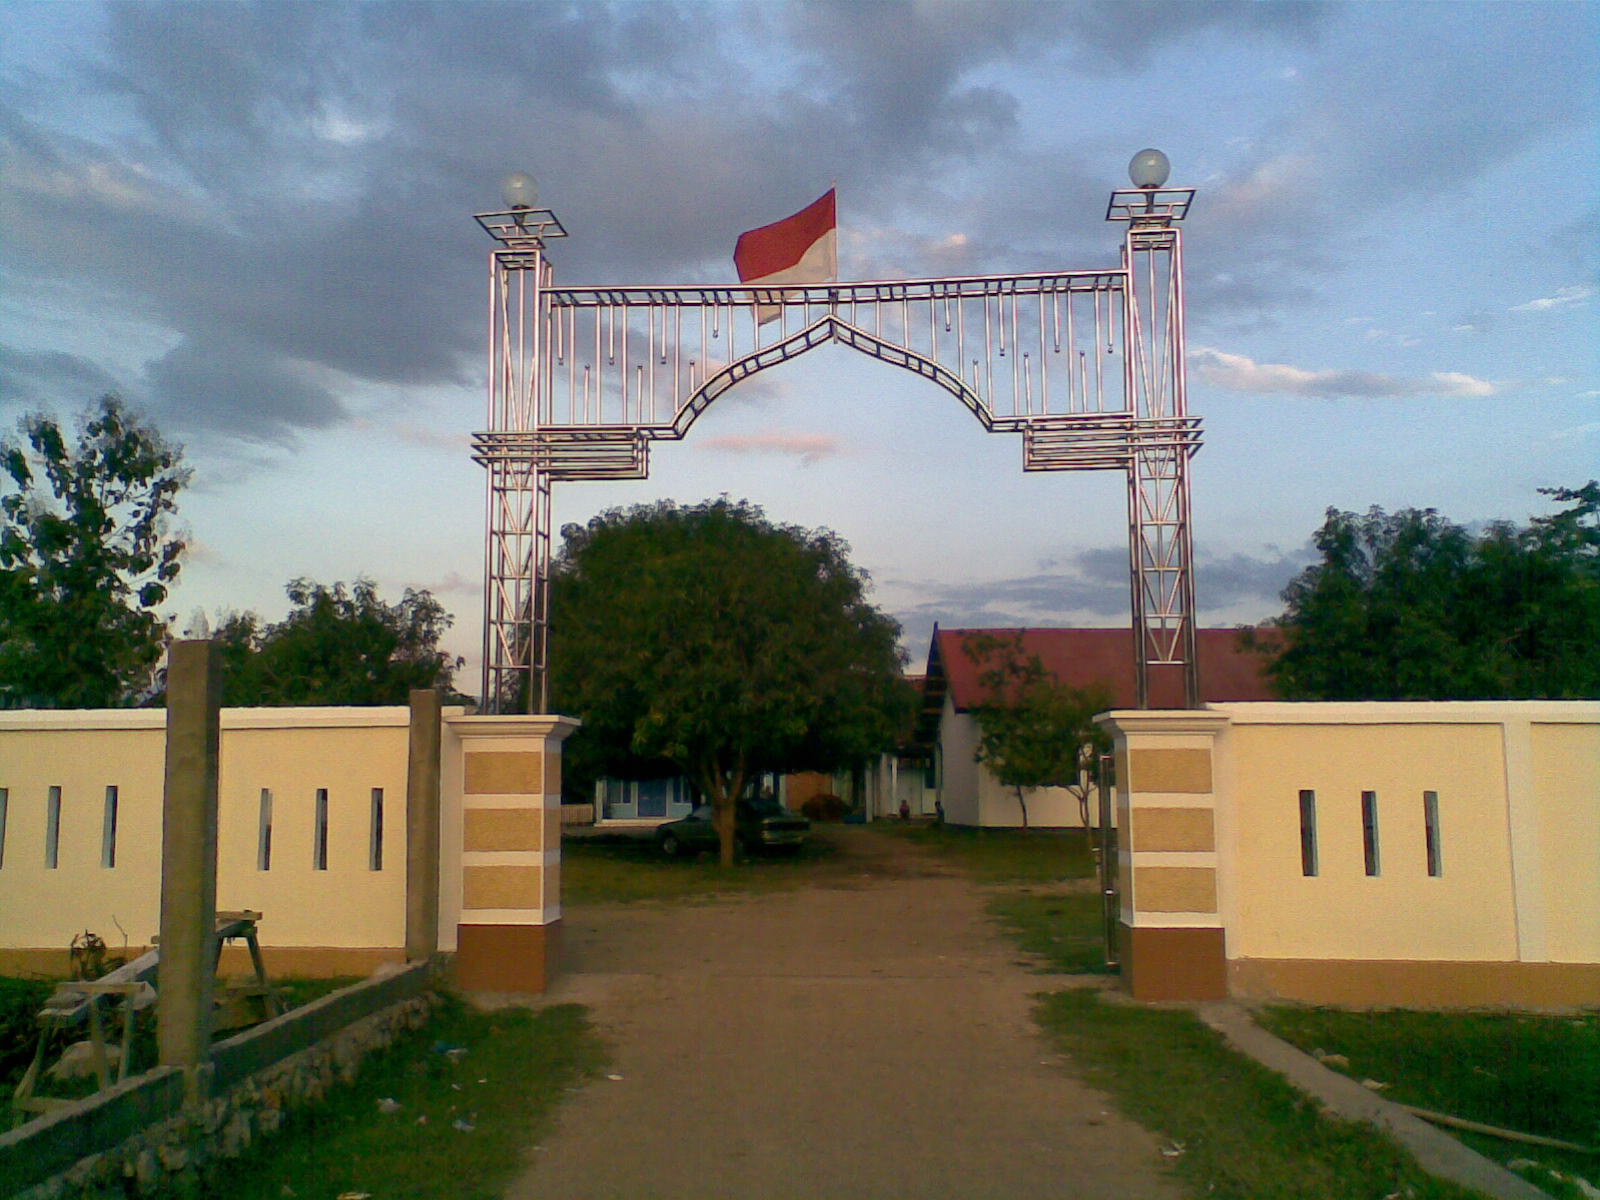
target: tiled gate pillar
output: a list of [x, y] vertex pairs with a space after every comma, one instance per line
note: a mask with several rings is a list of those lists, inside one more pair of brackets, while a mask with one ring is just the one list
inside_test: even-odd
[[[442, 763], [445, 799], [440, 917], [442, 945], [455, 948], [454, 970], [457, 985], [465, 991], [534, 994], [545, 991], [556, 970], [560, 936], [561, 742], [578, 726], [576, 720], [555, 716], [450, 716]], [[448, 862], [454, 847], [458, 861]]]
[[1217, 999], [1227, 996], [1225, 931], [1219, 911], [1214, 754], [1216, 737], [1228, 725], [1226, 716], [1199, 711], [1120, 711], [1098, 717], [1115, 741], [1118, 817], [1119, 948], [1124, 982], [1137, 1000]]

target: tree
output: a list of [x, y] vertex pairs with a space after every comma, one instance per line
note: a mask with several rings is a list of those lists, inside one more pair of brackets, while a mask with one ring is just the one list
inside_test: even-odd
[[398, 605], [382, 602], [372, 581], [360, 577], [348, 587], [340, 581], [329, 587], [299, 577], [285, 587], [293, 607], [283, 622], [265, 626], [255, 613], [228, 614], [213, 636], [222, 644], [224, 704], [242, 706], [331, 705], [344, 706], [405, 704], [412, 688], [451, 688], [454, 670], [462, 664], [438, 648], [439, 640], [453, 619], [429, 592], [406, 589]]
[[1245, 636], [1271, 658], [1268, 669], [1280, 693], [1291, 699], [1349, 700], [1569, 698], [1600, 697], [1600, 491], [1593, 480], [1579, 489], [1547, 489], [1543, 493], [1571, 507], [1521, 526], [1498, 521], [1477, 535], [1427, 509], [1388, 514], [1376, 507], [1361, 515], [1331, 509], [1312, 541], [1323, 557], [1294, 579], [1282, 594], [1287, 606], [1273, 640]]
[[22, 442], [0, 442], [0, 460], [6, 479], [0, 498], [0, 707], [106, 707], [130, 702], [148, 687], [163, 650], [166, 622], [157, 612], [179, 572], [185, 542], [170, 526], [176, 496], [191, 475], [181, 464], [182, 452], [133, 415], [117, 397], [106, 395], [86, 413], [74, 443], [50, 416], [32, 415], [21, 422]]
[[602, 513], [584, 526], [568, 525], [553, 573], [553, 698], [557, 709], [578, 716], [586, 723], [568, 746], [613, 769], [670, 762], [712, 802], [723, 865], [733, 861], [735, 802], [760, 771], [827, 770], [860, 762], [892, 746], [913, 700], [900, 674], [897, 624], [867, 603], [865, 575], [847, 561], [847, 546], [832, 532], [771, 524], [757, 506], [723, 499], [686, 507], [666, 501]]
[[1029, 823], [1025, 789], [1048, 787], [1066, 788], [1077, 800], [1083, 827], [1090, 828], [1089, 795], [1099, 776], [1099, 757], [1112, 749], [1109, 735], [1092, 721], [1095, 715], [1114, 707], [1110, 688], [1102, 683], [1081, 689], [1060, 680], [1036, 654], [1026, 653], [1021, 632], [1009, 634], [977, 634], [964, 639], [963, 650], [980, 669], [978, 680], [983, 701], [972, 710], [979, 724], [978, 762], [985, 763], [1003, 785], [1014, 789], [1026, 829]]

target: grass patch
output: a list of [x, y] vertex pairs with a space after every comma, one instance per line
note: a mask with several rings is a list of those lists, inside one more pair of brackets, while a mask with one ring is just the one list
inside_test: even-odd
[[[37, 1033], [36, 1014], [53, 990], [54, 984], [47, 980], [0, 976], [0, 1085], [8, 1105], [10, 1095], [26, 1070], [34, 1052]], [[9, 1114], [9, 1107], [0, 1107], [0, 1117]]]
[[833, 846], [814, 836], [795, 851], [740, 858], [731, 868], [722, 868], [713, 854], [668, 859], [651, 839], [622, 835], [565, 839], [562, 848], [562, 888], [564, 903], [667, 901], [710, 901], [723, 896], [788, 890], [811, 881], [816, 868], [835, 857]]
[[1230, 1049], [1189, 1011], [1149, 1008], [1103, 1001], [1096, 992], [1073, 990], [1044, 997], [1035, 1012], [1040, 1025], [1086, 1080], [1110, 1094], [1123, 1112], [1183, 1151], [1173, 1159], [1175, 1172], [1198, 1194], [1223, 1200], [1380, 1200], [1396, 1194], [1411, 1200], [1480, 1200], [1476, 1194], [1426, 1175], [1400, 1147], [1365, 1124], [1330, 1119], [1277, 1074]]
[[[321, 1106], [294, 1111], [278, 1134], [257, 1144], [250, 1153], [223, 1166], [197, 1195], [232, 1200], [282, 1200], [286, 1197], [329, 1198], [348, 1192], [368, 1193], [383, 1200], [499, 1200], [510, 1181], [525, 1168], [527, 1148], [569, 1088], [600, 1071], [606, 1056], [580, 1005], [480, 1012], [453, 998], [422, 1030], [367, 1060], [354, 1084], [335, 1090]], [[380, 1099], [400, 1105], [392, 1112], [379, 1111]]]
[[872, 823], [871, 829], [888, 835], [905, 838], [962, 866], [977, 882], [990, 884], [1040, 883], [1093, 877], [1094, 862], [1085, 830], [1039, 830], [981, 829], [940, 825], [924, 825], [884, 821]]
[[[1488, 1124], [1590, 1146], [1600, 1145], [1600, 1013], [1560, 1016], [1494, 1012], [1352, 1011], [1274, 1006], [1256, 1016], [1263, 1026], [1304, 1050], [1344, 1055], [1350, 1062], [1346, 1074], [1388, 1082], [1387, 1098]], [[1600, 1158], [1449, 1130], [1475, 1150], [1497, 1161], [1530, 1160], [1556, 1171], [1600, 1184]], [[1574, 1186], [1565, 1194], [1580, 1195]]]
[[1040, 970], [1070, 974], [1109, 974], [1112, 970], [1106, 964], [1101, 898], [1097, 893], [1083, 893], [1048, 895], [1018, 891], [996, 896], [988, 904], [988, 912], [1012, 934], [1021, 949], [1041, 960]]
[[[294, 976], [274, 979], [269, 972], [268, 979], [277, 992], [284, 1011], [301, 1007], [335, 991], [364, 980], [365, 976], [341, 976], [320, 978]], [[247, 978], [241, 974], [240, 979]]]

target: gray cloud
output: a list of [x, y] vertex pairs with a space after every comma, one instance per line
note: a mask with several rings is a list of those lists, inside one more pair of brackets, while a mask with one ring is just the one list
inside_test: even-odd
[[29, 351], [17, 347], [0, 345], [0, 395], [21, 406], [37, 406], [62, 397], [76, 398], [79, 403], [88, 403], [101, 395], [120, 391], [121, 385], [117, 378], [92, 361], [81, 356], [59, 351]]
[[328, 427], [345, 416], [344, 406], [332, 392], [286, 361], [261, 351], [247, 341], [233, 341], [225, 335], [215, 334], [206, 339], [185, 342], [151, 365], [148, 374], [150, 389], [159, 400], [158, 411], [178, 425], [215, 431], [221, 429], [253, 441], [282, 442], [290, 431]]
[[[998, 580], [949, 582], [930, 580], [893, 580], [888, 584], [896, 593], [916, 595], [914, 602], [889, 605], [903, 626], [902, 640], [918, 662], [935, 622], [946, 628], [1048, 625], [1127, 625], [1130, 607], [1128, 554], [1124, 548], [1101, 547], [1077, 551], [1061, 559], [1045, 562], [1040, 573]], [[1263, 616], [1279, 612], [1281, 590], [1316, 557], [1309, 543], [1289, 553], [1270, 546], [1258, 554], [1236, 553], [1220, 557], [1197, 555], [1195, 570], [1197, 601], [1202, 623], [1208, 612], [1252, 610]]]
[[[119, 347], [89, 365], [104, 379], [126, 379], [191, 428], [281, 444], [356, 415], [335, 380], [402, 387], [470, 382], [481, 372], [483, 238], [468, 215], [497, 205], [497, 178], [512, 166], [532, 169], [574, 236], [551, 249], [560, 282], [726, 281], [733, 234], [796, 209], [837, 176], [849, 223], [874, 232], [857, 261], [869, 277], [1073, 267], [1109, 260], [1104, 232], [1082, 218], [1105, 203], [1101, 151], [1018, 144], [1018, 99], [995, 80], [1016, 69], [1089, 76], [1145, 65], [1160, 49], [1214, 34], [1304, 44], [1334, 36], [1336, 8], [1281, 3], [861, 4], [836, 1], [779, 6], [666, 4], [106, 5], [103, 41], [89, 40], [52, 68], [13, 72], [0, 107], [0, 172], [11, 272], [60, 281], [89, 313], [112, 307], [169, 334], [160, 357], [146, 364]], [[1249, 161], [1206, 193], [1191, 223], [1190, 295], [1214, 323], [1259, 323], [1267, 304], [1313, 289], [1355, 224], [1405, 188], [1449, 188], [1573, 120], [1571, 99], [1584, 14], [1543, 13], [1536, 23], [1488, 9], [1482, 21], [1450, 23], [1451, 51], [1416, 60], [1407, 47], [1378, 48], [1350, 82], [1318, 80]], [[1549, 51], [1558, 61], [1525, 96], [1477, 87], [1475, 44], [1521, 60]], [[25, 381], [36, 397], [84, 384], [60, 364]], [[1424, 73], [1423, 107], [1399, 121], [1401, 76]]]

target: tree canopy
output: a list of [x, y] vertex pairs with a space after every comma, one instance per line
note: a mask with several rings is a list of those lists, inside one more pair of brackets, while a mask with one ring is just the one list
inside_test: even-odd
[[429, 592], [406, 589], [397, 605], [383, 602], [371, 580], [359, 578], [350, 586], [338, 581], [330, 587], [303, 578], [292, 580], [285, 588], [293, 607], [282, 622], [265, 626], [254, 612], [228, 615], [213, 635], [223, 644], [223, 704], [238, 706], [338, 705], [348, 706], [405, 704], [411, 689], [438, 688], [448, 691], [461, 660], [452, 658], [437, 646], [453, 619]]
[[835, 770], [892, 747], [914, 700], [901, 675], [897, 624], [867, 602], [865, 574], [849, 563], [846, 546], [833, 532], [772, 524], [756, 506], [724, 498], [686, 507], [667, 501], [601, 513], [584, 526], [568, 525], [553, 573], [553, 700], [556, 708], [586, 722], [567, 749], [617, 775], [669, 763], [698, 786], [713, 805], [724, 864], [733, 861], [734, 803], [759, 771]]
[[22, 440], [0, 444], [0, 707], [107, 707], [133, 702], [148, 688], [163, 651], [166, 622], [157, 612], [179, 572], [185, 541], [171, 526], [177, 494], [190, 478], [180, 451], [132, 414], [116, 396], [105, 396], [85, 415], [74, 441], [51, 416], [33, 415], [21, 422]]
[[979, 728], [978, 760], [988, 766], [1003, 786], [1014, 788], [1025, 828], [1029, 823], [1025, 789], [1055, 787], [1068, 789], [1077, 800], [1083, 826], [1089, 827], [1088, 798], [1098, 772], [1100, 755], [1111, 751], [1111, 739], [1092, 719], [1115, 705], [1108, 684], [1080, 688], [1060, 680], [1036, 654], [1026, 653], [1020, 631], [1012, 634], [975, 634], [964, 639], [962, 649], [979, 668], [978, 681], [984, 700], [973, 709]]
[[1275, 622], [1282, 634], [1273, 644], [1252, 638], [1271, 658], [1268, 671], [1285, 698], [1330, 700], [1600, 698], [1600, 482], [1541, 492], [1569, 507], [1521, 526], [1499, 521], [1476, 534], [1431, 510], [1406, 509], [1391, 515], [1376, 507], [1363, 515], [1331, 509], [1312, 540], [1322, 559], [1298, 575], [1282, 594], [1288, 609]]

